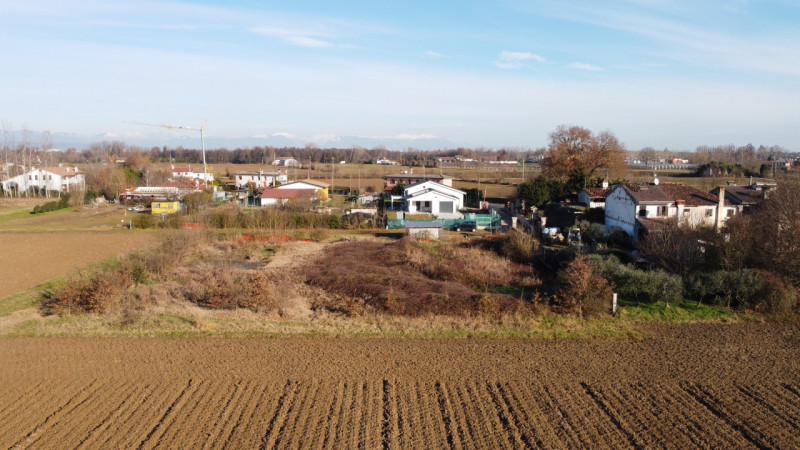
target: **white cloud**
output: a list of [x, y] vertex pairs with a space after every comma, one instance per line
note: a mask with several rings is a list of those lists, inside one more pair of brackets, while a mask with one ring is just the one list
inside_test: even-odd
[[271, 135], [271, 136], [276, 137], [282, 137], [292, 139], [296, 137], [292, 134], [287, 132], [276, 132]]
[[318, 31], [302, 29], [295, 29], [263, 26], [250, 28], [249, 31], [262, 36], [278, 38], [293, 45], [311, 48], [325, 48], [332, 47], [333, 43], [320, 38], [331, 37], [326, 34]]
[[332, 134], [320, 134], [318, 135], [314, 135], [311, 139], [312, 142], [317, 143], [321, 143], [336, 142], [340, 141], [340, 137], [336, 135]]
[[529, 62], [537, 62], [542, 63], [546, 62], [546, 59], [538, 55], [528, 52], [502, 51], [495, 62], [495, 66], [505, 69], [516, 69], [524, 66]]
[[569, 68], [580, 70], [589, 71], [601, 71], [604, 69], [600, 69], [602, 68], [586, 63], [576, 62], [569, 65]]
[[424, 53], [423, 55], [428, 58], [440, 58], [444, 56], [438, 52], [430, 50], [429, 50], [425, 52]]
[[437, 138], [437, 136], [430, 134], [422, 133], [424, 134], [408, 134], [402, 133], [404, 134], [399, 134], [394, 136], [394, 139], [416, 140], [419, 139], [432, 139]]

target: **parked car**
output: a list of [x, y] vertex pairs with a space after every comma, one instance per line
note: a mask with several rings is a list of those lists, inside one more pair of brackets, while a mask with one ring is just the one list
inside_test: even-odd
[[476, 221], [470, 220], [466, 221], [464, 221], [459, 224], [455, 226], [456, 231], [461, 231], [472, 232], [476, 231], [477, 227]]

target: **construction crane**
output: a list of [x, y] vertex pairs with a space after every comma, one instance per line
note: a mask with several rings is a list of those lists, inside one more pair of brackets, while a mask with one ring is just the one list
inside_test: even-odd
[[201, 140], [203, 163], [204, 172], [203, 173], [203, 180], [206, 186], [208, 185], [208, 176], [205, 151], [204, 138], [204, 129], [207, 119], [206, 119], [200, 128], [196, 128], [187, 126], [177, 125], [162, 124], [133, 121], [126, 121], [126, 123], [131, 123], [141, 125], [159, 127], [166, 128], [170, 130], [175, 129], [195, 131], [199, 131]]

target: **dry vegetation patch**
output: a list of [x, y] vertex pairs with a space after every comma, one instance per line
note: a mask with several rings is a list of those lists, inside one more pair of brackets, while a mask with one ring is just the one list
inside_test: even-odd
[[509, 295], [490, 293], [491, 288], [506, 285], [530, 286], [538, 282], [528, 268], [514, 264], [488, 251], [473, 247], [437, 242], [425, 243], [404, 239], [397, 242], [365, 241], [340, 243], [327, 249], [321, 257], [308, 266], [305, 272], [309, 284], [320, 287], [331, 295], [328, 299], [317, 301], [314, 306], [355, 315], [370, 311], [409, 316], [435, 315], [478, 315], [529, 311], [530, 304]]

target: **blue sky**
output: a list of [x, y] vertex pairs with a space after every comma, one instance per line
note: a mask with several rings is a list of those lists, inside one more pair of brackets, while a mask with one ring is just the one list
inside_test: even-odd
[[217, 137], [286, 136], [322, 146], [335, 146], [339, 136], [392, 137], [435, 137], [474, 147], [540, 147], [559, 123], [580, 125], [596, 131], [611, 130], [632, 150], [647, 146], [683, 150], [706, 144], [777, 144], [800, 152], [800, 4], [796, 1], [717, 0], [438, 1], [368, 2], [295, 1], [183, 2], [94, 0], [69, 1], [5, 1], [0, 11], [1, 120], [32, 129], [124, 138], [153, 132], [147, 128], [124, 122], [130, 120], [199, 126], [207, 118], [207, 135]]

